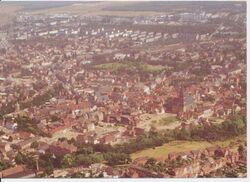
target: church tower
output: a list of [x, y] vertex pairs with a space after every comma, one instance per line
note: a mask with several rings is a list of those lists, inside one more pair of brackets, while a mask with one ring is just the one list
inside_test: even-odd
[[178, 104], [178, 108], [179, 112], [183, 112], [184, 110], [184, 90], [182, 84], [181, 87], [179, 91], [178, 99], [178, 103], [176, 104]]

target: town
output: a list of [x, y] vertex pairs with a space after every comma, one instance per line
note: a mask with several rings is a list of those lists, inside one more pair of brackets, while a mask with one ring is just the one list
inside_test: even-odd
[[[0, 26], [0, 177], [5, 178], [34, 177], [111, 178], [129, 178], [152, 177], [161, 178], [184, 177], [246, 177], [246, 22], [246, 2], [228, 2], [226, 7], [218, 10], [204, 5], [192, 12], [192, 7], [180, 11], [177, 7], [167, 12], [158, 11], [155, 15], [134, 16], [84, 15], [72, 12], [35, 13], [29, 10], [17, 11], [9, 23]], [[107, 7], [105, 11], [127, 11], [118, 8], [111, 10]], [[74, 8], [82, 4], [73, 4]]]

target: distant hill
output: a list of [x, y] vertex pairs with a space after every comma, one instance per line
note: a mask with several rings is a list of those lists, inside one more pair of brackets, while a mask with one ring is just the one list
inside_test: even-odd
[[238, 7], [237, 10], [244, 11], [246, 11], [246, 2], [228, 1], [217, 1], [219, 2], [213, 1], [192, 1], [194, 2], [186, 1], [166, 1], [162, 2], [158, 1], [159, 2], [154, 2], [150, 1], [152, 2], [136, 2], [133, 4], [124, 5], [120, 6], [110, 6], [103, 8], [103, 10], [116, 11], [156, 11], [161, 12], [170, 11], [174, 9], [184, 9], [192, 11], [194, 11], [200, 8], [201, 8], [206, 11], [216, 11], [220, 10], [227, 9], [235, 10], [236, 3]]
[[[77, 3], [79, 3], [79, 1], [57, 1], [59, 2], [53, 1], [49, 2], [41, 1], [31, 1], [33, 2], [26, 1], [20, 2], [0, 2], [7, 5], [15, 5], [22, 6], [24, 11], [25, 9], [26, 11], [31, 10], [40, 10], [45, 9], [56, 8], [60, 7], [67, 6]], [[85, 2], [80, 2], [83, 3], [87, 3], [85, 4], [93, 3], [93, 1], [87, 1]]]

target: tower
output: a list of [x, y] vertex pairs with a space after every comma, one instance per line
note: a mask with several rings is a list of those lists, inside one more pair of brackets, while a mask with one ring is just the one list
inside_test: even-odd
[[179, 91], [178, 100], [178, 104], [177, 102], [178, 106], [178, 110], [179, 112], [183, 112], [184, 110], [184, 92], [183, 85], [181, 85], [181, 87]]

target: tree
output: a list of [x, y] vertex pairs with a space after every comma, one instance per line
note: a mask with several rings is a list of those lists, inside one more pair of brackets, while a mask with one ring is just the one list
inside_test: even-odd
[[80, 172], [78, 172], [73, 174], [70, 176], [73, 178], [85, 178], [85, 174]]
[[91, 158], [91, 157], [88, 156], [83, 154], [80, 154], [76, 156], [76, 161], [78, 165], [88, 165], [86, 166], [93, 164], [93, 162]]
[[15, 144], [11, 144], [11, 148], [15, 150], [20, 150], [22, 148], [20, 146]]
[[31, 148], [35, 148], [34, 149], [38, 148], [39, 144], [37, 141], [33, 141], [35, 142], [31, 143]]
[[67, 141], [67, 138], [65, 137], [60, 137], [62, 138], [58, 138], [58, 141], [62, 142]]
[[75, 156], [70, 154], [67, 154], [63, 157], [62, 162], [63, 167], [71, 167], [75, 165]]
[[[82, 146], [83, 147], [79, 147], [78, 153], [81, 154], [92, 154], [94, 152], [93, 147], [89, 146], [86, 147]], [[97, 152], [99, 152], [98, 150]]]
[[5, 131], [4, 133], [1, 129], [0, 132], [0, 136], [4, 135], [5, 133]]
[[238, 116], [232, 116], [228, 119], [231, 119], [228, 121], [224, 121], [222, 124], [222, 125], [225, 131], [226, 130], [229, 134], [233, 134], [234, 135], [240, 133], [245, 128], [245, 124], [242, 118]]
[[68, 143], [71, 144], [75, 144], [76, 142], [75, 138], [70, 138], [72, 139], [68, 140]]
[[103, 178], [105, 176], [103, 175], [105, 174], [101, 173], [96, 177], [99, 178]]
[[129, 155], [124, 153], [113, 153], [109, 152], [104, 154], [104, 158], [110, 166], [111, 165], [116, 165], [127, 164], [132, 161], [131, 160], [131, 159]]
[[189, 139], [191, 135], [190, 130], [183, 128], [178, 132], [177, 136], [178, 138], [179, 139], [184, 140]]
[[60, 120], [62, 119], [55, 115], [52, 115], [50, 121], [51, 122], [55, 122]]
[[151, 166], [156, 164], [157, 160], [154, 158], [149, 158], [145, 164], [147, 166]]
[[34, 156], [33, 156], [29, 154], [24, 154], [20, 152], [19, 151], [15, 157], [15, 162], [18, 164], [25, 164], [28, 168], [33, 169], [37, 168], [36, 167], [36, 164]]
[[242, 146], [241, 144], [238, 148], [238, 152], [241, 154], [244, 150], [243, 144]]
[[238, 175], [236, 171], [232, 170], [233, 171], [226, 172], [225, 176], [228, 177], [233, 178], [238, 177]]
[[46, 166], [45, 169], [44, 173], [47, 175], [51, 175], [53, 172], [54, 168], [52, 163], [49, 159], [49, 161]]
[[9, 136], [8, 141], [11, 142], [13, 141], [13, 137], [11, 136]]
[[3, 161], [0, 161], [0, 171], [7, 169], [7, 168], [11, 167], [11, 164], [7, 162]]
[[25, 158], [23, 154], [19, 152], [18, 152], [15, 158], [15, 162], [18, 164], [24, 164], [25, 160]]

